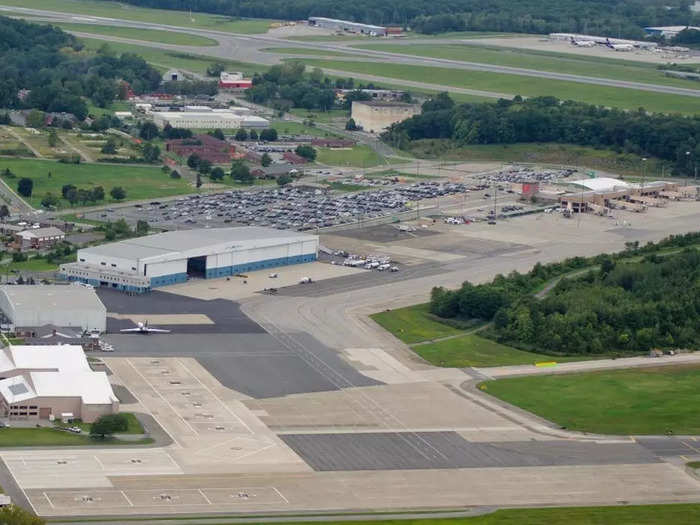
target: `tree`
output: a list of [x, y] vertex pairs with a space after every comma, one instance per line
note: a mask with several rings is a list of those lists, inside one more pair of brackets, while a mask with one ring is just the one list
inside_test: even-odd
[[354, 119], [352, 118], [351, 118], [346, 122], [345, 129], [350, 131], [354, 131], [358, 130], [358, 128]]
[[193, 153], [188, 157], [187, 162], [187, 166], [192, 169], [196, 169], [198, 168], [201, 161], [200, 157], [197, 153]]
[[258, 134], [256, 130], [255, 129], [251, 129], [249, 133], [249, 138], [251, 141], [258, 140]]
[[47, 192], [42, 199], [41, 202], [42, 207], [49, 209], [54, 208], [59, 204], [59, 198], [51, 192]]
[[151, 140], [159, 136], [159, 132], [158, 128], [155, 123], [150, 121], [146, 121], [141, 124], [139, 132], [140, 138], [147, 140]]
[[208, 174], [211, 170], [212, 164], [208, 159], [201, 159], [199, 163], [198, 169], [199, 173], [200, 173], [204, 175]]
[[213, 77], [219, 77], [222, 72], [224, 72], [226, 68], [224, 64], [219, 62], [216, 62], [207, 67], [207, 75]]
[[44, 525], [46, 522], [41, 518], [37, 516], [17, 505], [12, 504], [7, 506], [0, 508], [0, 523], [4, 525]]
[[124, 414], [110, 414], [101, 416], [91, 425], [90, 432], [90, 436], [94, 438], [99, 438], [103, 439], [109, 435], [120, 432], [124, 432], [128, 430], [128, 420]]
[[9, 216], [10, 214], [9, 209], [7, 205], [3, 204], [4, 205], [0, 205], [0, 218], [4, 218]]
[[283, 186], [288, 184], [292, 182], [292, 180], [293, 180], [291, 176], [287, 174], [284, 174], [277, 177], [276, 182], [279, 186]]
[[241, 161], [233, 161], [232, 168], [230, 174], [234, 180], [244, 184], [252, 184], [254, 181], [254, 176], [252, 175], [248, 166], [245, 162]]
[[122, 200], [127, 197], [125, 196], [127, 195], [125, 190], [120, 186], [115, 186], [117, 187], [113, 187], [110, 191], [110, 194], [113, 199], [118, 201]]
[[36, 109], [32, 109], [26, 118], [26, 123], [28, 127], [35, 128], [40, 128], [44, 126], [45, 120], [45, 116], [44, 112]]
[[217, 166], [212, 169], [209, 175], [210, 179], [213, 181], [221, 181], [224, 177], [225, 173], [223, 169], [222, 168]]
[[225, 136], [222, 130], [221, 129], [217, 129], [210, 133], [211, 135], [212, 136], [218, 139], [223, 141], [225, 140]]
[[312, 162], [316, 159], [316, 150], [312, 146], [308, 145], [300, 145], [295, 149], [295, 153], [301, 157], [306, 159]]
[[266, 128], [260, 132], [259, 136], [261, 141], [268, 142], [273, 142], [277, 140], [278, 136], [276, 129], [272, 128]]
[[266, 152], [262, 154], [261, 161], [261, 165], [264, 167], [268, 167], [272, 162], [272, 158]]
[[68, 193], [72, 190], [76, 190], [78, 188], [72, 184], [65, 184], [64, 186], [63, 184], [61, 191], [62, 197], [67, 199], [67, 197]]
[[104, 200], [105, 196], [105, 192], [103, 187], [101, 186], [97, 186], [92, 189], [91, 194], [91, 200], [94, 201], [99, 201]]
[[117, 152], [117, 145], [116, 140], [112, 137], [110, 137], [101, 148], [101, 153], [108, 154], [116, 154]]
[[158, 161], [160, 158], [160, 148], [156, 145], [149, 143], [143, 144], [142, 153], [143, 157], [146, 162], [151, 163]]
[[198, 171], [197, 173], [196, 176], [196, 188], [199, 189], [202, 185], [202, 180], [201, 175]]
[[20, 195], [24, 197], [31, 197], [33, 189], [33, 180], [26, 177], [22, 177], [18, 182], [17, 190]]
[[75, 205], [78, 202], [79, 198], [78, 190], [74, 187], [72, 187], [65, 193], [64, 198], [69, 202], [71, 206]]
[[248, 140], [249, 135], [248, 135], [247, 131], [243, 128], [239, 128], [236, 133], [234, 137], [236, 141], [242, 142]]
[[150, 227], [147, 221], [143, 220], [138, 220], [136, 226], [135, 231], [137, 235], [145, 235], [149, 232], [150, 228]]
[[56, 147], [58, 140], [57, 133], [53, 130], [52, 129], [48, 136], [48, 143], [49, 147], [54, 148]]
[[170, 178], [175, 179], [180, 179], [181, 177], [180, 173], [176, 170], [172, 170], [170, 173]]

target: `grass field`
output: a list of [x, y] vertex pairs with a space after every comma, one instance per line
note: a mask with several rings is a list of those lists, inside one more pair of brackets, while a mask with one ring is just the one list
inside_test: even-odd
[[95, 52], [106, 43], [114, 52], [121, 53], [127, 52], [137, 54], [156, 67], [164, 71], [171, 68], [203, 74], [212, 63], [224, 63], [229, 70], [240, 71], [249, 74], [266, 71], [267, 66], [221, 59], [221, 58], [181, 53], [132, 44], [119, 43], [89, 38], [79, 38], [85, 44], [87, 52]]
[[317, 152], [317, 157], [316, 161], [320, 163], [335, 166], [346, 166], [367, 168], [376, 166], [382, 164], [384, 161], [383, 157], [366, 145], [356, 145], [349, 149], [316, 148]]
[[[126, 417], [128, 422], [128, 427], [126, 431], [119, 433], [122, 434], [129, 434], [133, 435], [138, 434], [144, 434], [144, 428], [135, 416], [134, 414], [127, 412], [120, 412], [120, 414]], [[77, 426], [82, 429], [84, 433], [89, 433], [91, 428], [91, 423], [76, 423], [69, 426]]]
[[687, 365], [573, 374], [509, 378], [484, 383], [485, 391], [497, 397], [572, 430], [606, 434], [663, 434], [669, 431], [679, 435], [700, 435], [700, 419], [696, 408], [700, 402], [700, 365]]
[[429, 317], [428, 303], [376, 313], [369, 316], [386, 330], [405, 343], [411, 344], [444, 337], [462, 334], [463, 330], [435, 321]]
[[[384, 520], [379, 519], [372, 521], [373, 525], [663, 525], [697, 525], [700, 521], [700, 504], [670, 504], [662, 505], [591, 507], [579, 507], [504, 509], [480, 516], [459, 518], [448, 518]], [[363, 521], [344, 521], [332, 521], [324, 522], [328, 525], [363, 525]], [[310, 525], [315, 522], [288, 522], [292, 525]]]
[[267, 48], [260, 50], [266, 52], [279, 54], [302, 55], [329, 56], [354, 56], [358, 58], [358, 53], [353, 54], [336, 51], [317, 49], [298, 47], [276, 47], [272, 48]]
[[293, 121], [271, 121], [271, 127], [277, 130], [280, 135], [307, 135], [321, 137], [334, 137], [338, 135], [316, 127], [306, 126], [299, 122]]
[[[0, 163], [0, 172], [8, 168], [16, 175], [16, 179], [3, 178], [12, 188], [16, 188], [17, 182], [22, 177], [31, 178], [34, 182], [33, 195], [28, 200], [32, 206], [39, 207], [41, 199], [49, 191], [60, 197], [63, 184], [73, 184], [79, 188], [91, 188], [95, 186], [102, 186], [107, 194], [106, 202], [110, 201], [109, 192], [113, 186], [122, 186], [127, 192], [127, 200], [135, 200], [184, 194], [194, 191], [184, 179], [172, 179], [157, 167], [98, 164], [65, 164], [47, 160], [13, 159], [1, 158]], [[69, 207], [69, 202], [62, 200], [61, 207]], [[50, 171], [51, 177], [47, 177]]]
[[[412, 142], [411, 153], [422, 158], [441, 158], [445, 160], [490, 160], [506, 162], [527, 162], [543, 164], [584, 166], [588, 168], [614, 172], [622, 175], [639, 176], [641, 168], [639, 156], [623, 153], [617, 153], [611, 150], [566, 144], [546, 143], [523, 143], [504, 145], [472, 145], [455, 148], [447, 141], [434, 140]], [[661, 178], [662, 174], [663, 161], [649, 157], [646, 168], [648, 178]], [[666, 162], [664, 174], [670, 173], [671, 164]]]
[[31, 258], [26, 261], [18, 262], [10, 262], [6, 264], [0, 264], [0, 275], [10, 272], [22, 273], [23, 272], [47, 272], [57, 270], [57, 265], [49, 262], [44, 259]]
[[564, 100], [575, 100], [594, 104], [631, 109], [642, 107], [650, 111], [661, 112], [674, 112], [696, 114], [700, 112], [700, 98], [665, 94], [638, 90], [506, 74], [435, 67], [419, 66], [391, 63], [343, 61], [339, 60], [323, 60], [310, 58], [301, 60], [307, 65], [343, 71], [411, 81], [418, 79], [427, 83], [507, 94], [518, 94], [530, 97], [534, 96], [553, 95]]
[[56, 11], [64, 13], [74, 13], [84, 16], [106, 17], [160, 24], [166, 23], [173, 26], [208, 29], [237, 33], [253, 34], [266, 32], [273, 20], [251, 19], [241, 20], [223, 16], [195, 12], [191, 14], [185, 11], [165, 10], [142, 8], [116, 2], [91, 0], [2, 0], [1, 5]]
[[126, 441], [113, 438], [103, 439], [93, 439], [87, 434], [76, 434], [47, 427], [37, 428], [12, 428], [0, 428], [0, 447], [46, 446], [83, 446], [122, 445], [131, 445], [148, 444], [154, 441], [150, 438], [146, 438], [136, 441]]
[[563, 53], [551, 53], [513, 48], [492, 47], [452, 44], [413, 44], [409, 45], [372, 43], [352, 46], [357, 49], [365, 49], [436, 58], [474, 62], [580, 75], [683, 87], [696, 90], [698, 86], [696, 81], [679, 79], [665, 76], [654, 64]]
[[78, 32], [95, 34], [146, 41], [157, 42], [165, 44], [196, 46], [216, 46], [218, 41], [197, 35], [173, 31], [153, 30], [148, 30], [135, 28], [89, 24], [69, 23], [52, 24], [65, 30]]
[[321, 111], [309, 110], [301, 108], [292, 108], [289, 113], [298, 117], [315, 121], [315, 122], [326, 123], [336, 120], [346, 120], [350, 118], [350, 112], [345, 110], [337, 110]]

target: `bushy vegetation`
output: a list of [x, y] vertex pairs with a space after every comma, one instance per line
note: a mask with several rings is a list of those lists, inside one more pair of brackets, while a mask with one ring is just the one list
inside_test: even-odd
[[146, 7], [183, 10], [193, 10], [230, 16], [253, 17], [298, 20], [313, 16], [324, 16], [375, 24], [409, 26], [420, 32], [431, 33], [460, 30], [499, 31], [541, 33], [557, 31], [578, 32], [637, 38], [644, 35], [642, 27], [652, 25], [693, 25], [694, 15], [689, 8], [690, 2], [683, 0], [566, 0], [556, 2], [549, 0], [440, 0], [436, 1], [424, 0], [362, 0], [354, 2], [338, 2], [334, 0], [267, 0], [263, 2], [247, 0], [125, 0], [126, 3]]
[[495, 103], [471, 103], [456, 105], [445, 92], [424, 104], [422, 113], [400, 123], [394, 124], [383, 136], [385, 141], [397, 147], [407, 148], [411, 141], [423, 139], [450, 139], [457, 146], [483, 144], [546, 143], [551, 142], [600, 147], [673, 161], [679, 174], [692, 174], [694, 161], [700, 158], [700, 116], [650, 114], [641, 108], [637, 111], [627, 111], [572, 101], [562, 101], [554, 97], [535, 97], [523, 101], [519, 96], [510, 101], [502, 99]]
[[[0, 107], [11, 108], [36, 108], [44, 111], [73, 113], [81, 121], [88, 115], [88, 109], [84, 97], [90, 98], [97, 106], [106, 107], [117, 98], [126, 96], [126, 82], [138, 93], [157, 87], [161, 79], [160, 73], [139, 56], [127, 53], [116, 55], [105, 48], [95, 56], [86, 57], [75, 52], [82, 50], [82, 44], [74, 37], [51, 25], [40, 25], [0, 16]], [[22, 100], [17, 96], [20, 89], [30, 90], [27, 96]]]
[[[495, 334], [499, 339], [521, 347], [554, 353], [573, 354], [647, 350], [654, 347], [668, 348], [673, 347], [697, 348], [700, 340], [700, 326], [697, 322], [700, 312], [700, 254], [696, 248], [683, 248], [700, 242], [700, 232], [681, 236], [673, 236], [657, 244], [651, 243], [641, 248], [632, 242], [626, 251], [612, 255], [602, 255], [591, 258], [574, 257], [561, 262], [545, 265], [538, 264], [527, 274], [512, 273], [507, 276], [500, 275], [488, 284], [474, 285], [466, 281], [459, 290], [450, 291], [435, 287], [431, 293], [430, 312], [444, 318], [479, 319], [493, 321]], [[537, 299], [532, 294], [550, 279], [582, 269], [583, 275], [561, 280], [545, 298]], [[673, 247], [682, 250], [661, 256], [659, 252]]]

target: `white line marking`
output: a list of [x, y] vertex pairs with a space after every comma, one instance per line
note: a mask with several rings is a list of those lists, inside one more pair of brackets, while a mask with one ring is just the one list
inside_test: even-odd
[[95, 460], [104, 472], [106, 469], [104, 465], [100, 459], [99, 459], [97, 455], [95, 455], [93, 456]]
[[52, 501], [49, 497], [47, 493], [44, 491], [42, 493], [44, 497], [48, 502], [51, 507], [55, 509], [55, 507]]
[[286, 504], [290, 504], [288, 500], [275, 486], [271, 487], [284, 501]]
[[118, 491], [121, 493], [124, 498], [129, 504], [132, 507], [136, 506], [132, 503], [132, 502], [128, 497], [124, 491], [125, 490], [123, 490]]
[[3, 462], [6, 466], [11, 475], [22, 493], [25, 499], [29, 504], [33, 512], [37, 515], [36, 509], [32, 501], [28, 496], [24, 488], [20, 482], [18, 477], [15, 474], [11, 466], [9, 461], [6, 461], [4, 457], [2, 457]]
[[203, 489], [197, 489], [198, 491], [209, 505], [212, 505], [212, 503], [202, 490]]

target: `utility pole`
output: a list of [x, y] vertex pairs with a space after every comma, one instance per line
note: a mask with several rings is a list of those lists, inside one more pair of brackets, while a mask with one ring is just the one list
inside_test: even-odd
[[643, 193], [645, 183], [646, 175], [646, 163], [647, 159], [648, 158], [644, 157], [640, 160], [642, 160], [642, 178], [641, 189]]

